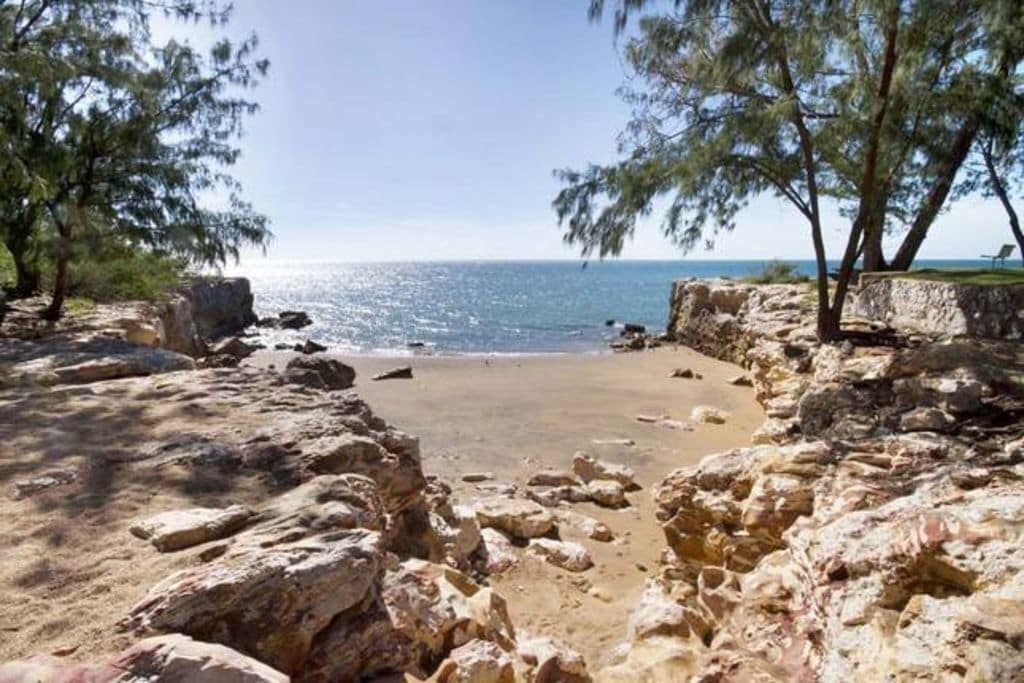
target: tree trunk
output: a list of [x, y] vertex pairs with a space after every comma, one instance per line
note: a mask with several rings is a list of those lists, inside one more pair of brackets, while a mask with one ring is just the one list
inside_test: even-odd
[[4, 230], [8, 236], [4, 244], [10, 253], [15, 266], [16, 276], [16, 282], [12, 294], [17, 298], [27, 297], [33, 295], [39, 290], [40, 282], [40, 273], [30, 256], [30, 241], [32, 229], [36, 220], [36, 216], [34, 212], [24, 215], [19, 215], [5, 225]]
[[59, 238], [56, 262], [56, 273], [52, 299], [48, 308], [44, 311], [43, 316], [46, 320], [56, 321], [62, 317], [64, 304], [67, 296], [70, 277], [69, 265], [71, 246], [71, 227], [69, 223], [63, 222], [58, 224]]
[[991, 142], [983, 147], [983, 155], [991, 186], [1006, 211], [1012, 232], [1017, 242], [1020, 253], [1022, 263], [1024, 267], [1024, 233], [1021, 228], [1018, 215], [1013, 206], [1006, 188], [1000, 177], [993, 158]]
[[876, 224], [872, 223], [865, 232], [864, 236], [863, 255], [862, 267], [864, 272], [875, 272], [887, 270], [887, 265], [883, 254], [882, 239], [883, 236], [881, 226]]

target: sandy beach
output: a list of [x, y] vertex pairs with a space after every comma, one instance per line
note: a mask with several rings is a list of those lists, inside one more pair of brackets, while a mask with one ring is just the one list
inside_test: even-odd
[[[653, 515], [651, 487], [677, 467], [696, 463], [703, 455], [746, 445], [764, 417], [751, 388], [730, 385], [727, 380], [742, 372], [736, 366], [711, 359], [685, 347], [671, 346], [639, 353], [472, 357], [415, 357], [335, 356], [357, 369], [356, 390], [387, 421], [421, 438], [424, 471], [452, 485], [456, 501], [468, 503], [490, 494], [460, 478], [466, 473], [490, 472], [495, 478], [486, 484], [513, 483], [523, 489], [530, 475], [543, 468], [569, 469], [573, 453], [581, 450], [601, 459], [634, 467], [641, 490], [629, 494], [630, 506], [614, 511], [587, 502], [569, 507], [606, 523], [617, 536], [613, 543], [596, 542], [566, 529], [561, 536], [584, 544], [594, 556], [595, 568], [573, 574], [529, 558], [490, 581], [508, 598], [515, 625], [527, 633], [558, 636], [580, 651], [596, 669], [608, 661], [626, 634], [628, 617], [637, 603], [647, 573], [653, 570], [664, 547], [664, 538]], [[696, 405], [712, 405], [731, 414], [725, 425], [691, 424], [692, 429], [673, 429], [636, 420], [637, 415], [664, 416], [690, 424], [690, 413]], [[415, 378], [372, 382], [371, 376], [400, 365], [412, 365]], [[266, 352], [255, 355], [248, 363], [281, 367], [292, 354]], [[688, 368], [703, 376], [702, 380], [667, 377], [674, 368]], [[622, 440], [633, 441], [631, 446], [609, 443]]]

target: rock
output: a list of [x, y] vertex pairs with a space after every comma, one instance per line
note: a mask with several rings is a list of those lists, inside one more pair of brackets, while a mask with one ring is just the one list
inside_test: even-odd
[[573, 542], [560, 541], [544, 538], [534, 538], [529, 541], [527, 554], [537, 557], [555, 566], [571, 572], [579, 572], [587, 570], [593, 566], [593, 561], [588, 551], [580, 544]]
[[187, 300], [196, 333], [202, 338], [218, 338], [236, 333], [258, 320], [253, 312], [253, 297], [248, 279], [240, 277], [223, 278], [225, 277], [209, 278], [192, 278], [178, 289], [178, 295]]
[[591, 442], [596, 445], [625, 446], [634, 446], [636, 442], [631, 439], [625, 438], [618, 438], [616, 439], [595, 439]]
[[514, 547], [507, 537], [501, 532], [491, 528], [482, 528], [481, 535], [485, 552], [485, 567], [488, 573], [495, 574], [503, 572], [515, 565], [518, 560]]
[[96, 666], [81, 665], [52, 657], [36, 657], [0, 665], [0, 681], [7, 683], [69, 683], [76, 680], [85, 683], [131, 683], [139, 681], [186, 681], [198, 683], [288, 683], [289, 677], [256, 660], [222, 645], [196, 641], [180, 634], [170, 634], [141, 640], [124, 651], [109, 663]]
[[376, 381], [394, 379], [413, 379], [413, 371], [411, 366], [400, 366], [373, 376], [372, 380]]
[[652, 424], [657, 423], [659, 419], [657, 416], [641, 414], [635, 415], [635, 420], [639, 422], [644, 423]]
[[477, 517], [482, 527], [496, 528], [518, 539], [527, 539], [547, 535], [555, 526], [554, 518], [551, 513], [535, 502], [509, 498], [496, 497], [479, 501], [476, 506]]
[[122, 625], [139, 634], [157, 631], [182, 633], [197, 639], [222, 643], [252, 656], [292, 676], [302, 669], [316, 636], [339, 615], [367, 600], [377, 579], [383, 556], [381, 507], [372, 480], [354, 475], [320, 476], [272, 501], [273, 507], [265, 512], [266, 520], [235, 536], [229, 548], [218, 559], [179, 571], [151, 588], [146, 597], [132, 608]]
[[56, 487], [71, 484], [77, 480], [77, 471], [70, 469], [51, 470], [42, 475], [29, 480], [18, 481], [13, 484], [11, 496], [14, 500], [19, 500]]
[[515, 671], [512, 657], [497, 645], [486, 640], [474, 639], [450, 652], [448, 657], [438, 668], [427, 683], [515, 683]]
[[550, 469], [537, 472], [532, 475], [527, 482], [527, 486], [574, 486], [580, 483], [579, 479], [571, 472], [560, 470], [553, 470]]
[[687, 423], [682, 421], [669, 419], [663, 419], [658, 421], [658, 426], [668, 429], [688, 431], [693, 431], [693, 427]]
[[644, 325], [635, 323], [624, 323], [622, 330], [623, 335], [638, 334], [643, 334], [646, 332], [646, 328]]
[[636, 487], [634, 470], [627, 466], [604, 462], [596, 459], [583, 452], [577, 452], [573, 457], [573, 471], [583, 482], [590, 482], [596, 480], [611, 480], [619, 483], [622, 487], [631, 489]]
[[590, 481], [586, 484], [585, 489], [590, 498], [600, 506], [613, 508], [622, 507], [629, 504], [625, 496], [625, 491], [623, 487], [619, 482], [611, 480], [600, 480], [596, 479]]
[[546, 507], [555, 507], [564, 502], [573, 503], [585, 502], [591, 500], [591, 495], [584, 486], [576, 485], [570, 486], [560, 486], [544, 488], [535, 488], [528, 491], [527, 496], [532, 500]]
[[668, 375], [669, 378], [701, 379], [703, 378], [700, 373], [696, 373], [692, 370], [688, 368], [685, 369], [681, 368], [674, 368]]
[[614, 326], [616, 321], [613, 319], [606, 319], [605, 321], [605, 325], [606, 327], [610, 327]]
[[285, 329], [299, 329], [311, 325], [312, 321], [306, 312], [302, 311], [289, 311], [282, 311], [278, 316], [278, 326]]
[[614, 535], [610, 528], [602, 522], [591, 517], [569, 510], [558, 510], [554, 513], [560, 529], [569, 528], [577, 531], [591, 539], [603, 542], [609, 542], [614, 539]]
[[753, 382], [748, 375], [737, 375], [732, 377], [727, 380], [727, 383], [736, 386], [742, 386], [749, 387], [753, 386]]
[[467, 559], [476, 552], [483, 542], [481, 534], [481, 529], [475, 515], [475, 511], [470, 508], [462, 506], [453, 506], [450, 513], [443, 515], [437, 512], [431, 514], [431, 524], [445, 546], [447, 556], [459, 562]]
[[710, 406], [696, 406], [691, 413], [691, 420], [697, 423], [704, 424], [723, 424], [727, 421], [728, 413], [720, 409]]
[[303, 354], [310, 355], [321, 352], [327, 351], [328, 347], [308, 339], [302, 344], [296, 346], [296, 350]]
[[165, 512], [136, 523], [130, 527], [131, 533], [140, 539], [149, 540], [160, 552], [171, 552], [214, 540], [218, 540], [229, 536], [242, 528], [252, 516], [252, 511], [242, 506], [235, 505], [227, 508], [195, 508]]
[[461, 477], [462, 481], [469, 483], [475, 483], [487, 481], [494, 479], [494, 474], [491, 472], [474, 472], [465, 474]]
[[146, 348], [119, 340], [93, 339], [64, 345], [58, 342], [47, 346], [39, 356], [6, 364], [0, 383], [5, 386], [49, 386], [57, 384], [83, 384], [122, 378], [143, 376], [195, 369], [196, 365], [191, 357], [161, 348]]
[[294, 346], [292, 344], [285, 342], [279, 342], [274, 344], [274, 350], [282, 351], [285, 350], [294, 350]]
[[585, 661], [581, 655], [570, 648], [548, 637], [521, 638], [517, 646], [517, 651], [521, 660], [532, 670], [529, 679], [534, 683], [558, 683], [564, 681], [585, 680], [589, 678]]
[[211, 348], [211, 352], [215, 355], [227, 355], [238, 359], [242, 359], [246, 358], [254, 353], [256, 348], [236, 337], [230, 337], [216, 344]]
[[900, 415], [899, 427], [901, 431], [933, 431], [942, 432], [947, 431], [956, 424], [956, 419], [951, 415], [940, 409], [932, 407], [919, 407]]
[[512, 497], [518, 492], [518, 485], [511, 483], [495, 482], [477, 484], [476, 488], [481, 491], [500, 496]]
[[226, 354], [219, 354], [217, 355], [210, 355], [204, 356], [196, 360], [196, 367], [200, 369], [221, 368], [227, 368], [236, 367], [240, 364], [240, 360], [237, 356]]
[[425, 347], [425, 343], [420, 341], [411, 341], [413, 342], [408, 342], [406, 346], [409, 348], [421, 348]]
[[125, 339], [130, 343], [148, 347], [155, 347], [160, 345], [160, 333], [154, 325], [139, 321], [133, 321], [125, 330]]
[[345, 364], [333, 359], [318, 357], [299, 356], [290, 360], [286, 365], [285, 374], [287, 381], [310, 387], [331, 390], [340, 390], [352, 387], [356, 374], [354, 369]]

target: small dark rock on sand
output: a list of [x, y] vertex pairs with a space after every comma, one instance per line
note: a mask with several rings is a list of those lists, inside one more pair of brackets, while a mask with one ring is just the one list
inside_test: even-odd
[[668, 377], [671, 378], [699, 379], [703, 379], [702, 375], [688, 368], [675, 368], [669, 373]]
[[376, 381], [394, 379], [412, 379], [413, 375], [412, 366], [401, 366], [375, 375], [372, 379]]

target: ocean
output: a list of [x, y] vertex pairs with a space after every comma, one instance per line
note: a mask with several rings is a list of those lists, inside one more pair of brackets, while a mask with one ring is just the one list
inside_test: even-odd
[[[256, 262], [233, 271], [251, 279], [257, 313], [264, 317], [288, 309], [306, 310], [315, 323], [303, 330], [264, 332], [262, 341], [269, 344], [312, 339], [338, 352], [366, 354], [509, 354], [594, 352], [606, 349], [623, 322], [640, 323], [655, 331], [665, 328], [672, 281], [683, 278], [724, 276], [739, 278], [759, 272], [765, 261], [644, 261], [610, 260], [589, 262], [585, 269], [580, 261], [521, 261], [360, 263]], [[989, 264], [977, 260], [936, 261], [920, 261], [916, 267], [981, 267]], [[813, 261], [791, 261], [807, 274], [813, 273]], [[409, 343], [424, 344], [411, 351]]]

